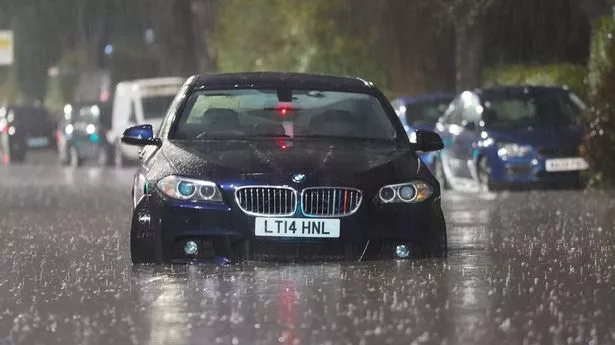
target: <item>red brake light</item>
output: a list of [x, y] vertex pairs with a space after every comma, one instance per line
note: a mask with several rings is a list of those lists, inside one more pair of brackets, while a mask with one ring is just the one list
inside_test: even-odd
[[291, 105], [287, 104], [279, 104], [277, 108], [277, 111], [279, 115], [281, 118], [285, 118], [290, 115], [291, 111], [293, 110]]
[[279, 139], [275, 141], [277, 145], [281, 152], [282, 151], [287, 151], [292, 145], [292, 143], [283, 139]]

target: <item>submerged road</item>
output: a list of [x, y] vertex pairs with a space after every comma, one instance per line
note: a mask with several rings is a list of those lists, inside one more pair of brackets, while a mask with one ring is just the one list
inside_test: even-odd
[[450, 254], [448, 260], [281, 265], [249, 263], [225, 268], [206, 265], [132, 267], [128, 244], [131, 171], [89, 167], [73, 170], [55, 165], [0, 166], [0, 344], [425, 344], [615, 344], [615, 194], [575, 191], [521, 192], [482, 195], [446, 193], [444, 205], [448, 222]]

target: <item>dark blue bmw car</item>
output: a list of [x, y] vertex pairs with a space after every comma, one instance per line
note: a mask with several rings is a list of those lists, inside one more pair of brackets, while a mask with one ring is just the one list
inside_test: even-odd
[[417, 157], [417, 151], [434, 151], [442, 148], [441, 138], [433, 132], [417, 131], [417, 144], [411, 144], [391, 105], [379, 90], [370, 83], [360, 79], [318, 75], [269, 72], [196, 76], [189, 79], [174, 100], [162, 125], [155, 136], [150, 125], [142, 125], [126, 129], [122, 141], [126, 144], [142, 146], [141, 165], [134, 178], [133, 198], [134, 206], [131, 229], [131, 254], [133, 263], [206, 261], [233, 262], [248, 260], [348, 260], [429, 257], [444, 257], [447, 253], [446, 227], [440, 204], [440, 188], [437, 181]]
[[492, 190], [511, 187], [554, 186], [576, 187], [583, 184], [582, 171], [588, 167], [582, 156], [581, 138], [582, 134], [581, 115], [585, 105], [576, 94], [566, 89], [554, 87], [500, 87], [473, 91], [465, 91], [455, 98], [446, 113], [436, 126], [436, 130], [443, 138], [445, 147], [439, 154], [434, 164], [434, 171], [444, 188]]

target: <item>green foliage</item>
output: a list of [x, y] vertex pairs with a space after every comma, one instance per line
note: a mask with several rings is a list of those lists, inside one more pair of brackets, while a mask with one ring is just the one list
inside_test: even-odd
[[124, 80], [129, 80], [142, 78], [157, 77], [159, 73], [159, 66], [160, 62], [154, 54], [141, 47], [136, 47], [128, 42], [115, 43], [114, 52], [109, 61], [111, 78], [114, 83]]
[[594, 30], [590, 45], [590, 58], [589, 56], [587, 83], [588, 89], [592, 92], [597, 88], [602, 76], [601, 77], [601, 72], [609, 68], [611, 62], [611, 58], [609, 55], [609, 50], [612, 43], [612, 36], [615, 31], [615, 22], [611, 16], [602, 16], [594, 21]]
[[382, 70], [373, 56], [373, 45], [376, 36], [372, 27], [350, 22], [348, 10], [350, 0], [263, 0], [259, 1], [243, 0], [227, 0], [221, 4], [216, 27], [211, 37], [220, 71], [262, 71], [269, 70], [326, 73], [345, 75], [359, 75], [380, 84], [384, 83]]
[[59, 75], [48, 78], [47, 88], [47, 92], [44, 103], [48, 108], [56, 110], [61, 110], [65, 104], [73, 101], [79, 77], [79, 71], [87, 65], [87, 55], [84, 51], [76, 50], [64, 52], [57, 65]]
[[556, 64], [552, 65], [512, 65], [485, 69], [484, 74], [484, 82], [485, 86], [501, 85], [537, 85], [560, 86], [565, 86], [574, 91], [582, 97], [586, 96], [585, 78], [587, 74], [587, 69], [585, 66], [569, 64]]
[[4, 68], [0, 67], [0, 69], [3, 69], [2, 74], [2, 78], [0, 84], [0, 107], [5, 103], [15, 103], [19, 101], [19, 91], [18, 87], [17, 78], [14, 69]]
[[611, 188], [615, 188], [615, 44], [613, 37], [615, 26], [613, 22], [613, 18], [609, 16], [598, 19], [595, 28], [595, 33], [592, 40], [590, 62], [589, 66], [590, 70], [588, 78], [589, 92], [589, 105], [585, 113], [586, 130], [587, 134], [585, 138], [586, 156], [593, 174], [591, 182], [593, 186]]

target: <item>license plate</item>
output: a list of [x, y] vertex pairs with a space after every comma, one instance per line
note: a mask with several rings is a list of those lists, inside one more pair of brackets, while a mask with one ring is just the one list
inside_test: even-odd
[[255, 220], [255, 236], [278, 237], [320, 238], [339, 238], [340, 234], [340, 219], [320, 219], [298, 218], [273, 218], [257, 217]]
[[576, 171], [588, 169], [588, 163], [582, 158], [562, 158], [558, 159], [547, 159], [545, 163], [546, 171], [549, 172]]
[[48, 145], [49, 143], [49, 139], [45, 137], [34, 137], [32, 138], [28, 138], [27, 142], [29, 147], [43, 147]]

